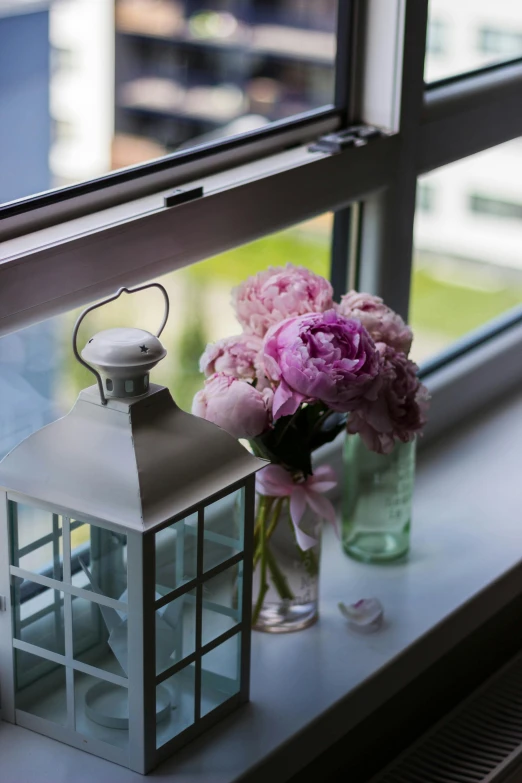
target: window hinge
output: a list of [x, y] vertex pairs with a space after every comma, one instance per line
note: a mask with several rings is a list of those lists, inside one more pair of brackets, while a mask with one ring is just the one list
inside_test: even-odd
[[167, 208], [176, 206], [201, 197], [203, 196], [203, 186], [199, 186], [188, 189], [184, 189], [180, 188], [176, 189], [166, 196], [164, 198], [164, 207]]
[[365, 146], [370, 140], [388, 135], [386, 132], [375, 126], [369, 125], [359, 124], [337, 132], [327, 134], [320, 137], [308, 147], [309, 151], [314, 152], [323, 152], [333, 154], [338, 153], [350, 147], [356, 147]]
[[5, 612], [7, 609], [7, 600], [5, 596], [0, 595], [0, 612]]

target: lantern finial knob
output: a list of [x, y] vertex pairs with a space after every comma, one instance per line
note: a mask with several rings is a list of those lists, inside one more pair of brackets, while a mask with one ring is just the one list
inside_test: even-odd
[[[164, 287], [157, 283], [153, 283], [130, 289], [122, 288], [114, 295], [84, 310], [77, 321], [73, 333], [73, 350], [78, 361], [93, 373], [97, 379], [102, 404], [106, 404], [108, 397], [126, 398], [140, 396], [147, 393], [149, 388], [149, 371], [168, 353], [159, 339], [168, 318], [169, 306], [168, 296]], [[121, 327], [104, 330], [91, 337], [79, 355], [77, 345], [77, 335], [80, 324], [86, 315], [93, 310], [116, 299], [123, 293], [133, 293], [152, 287], [160, 288], [165, 298], [165, 311], [162, 323], [156, 335], [141, 329], [130, 327]]]

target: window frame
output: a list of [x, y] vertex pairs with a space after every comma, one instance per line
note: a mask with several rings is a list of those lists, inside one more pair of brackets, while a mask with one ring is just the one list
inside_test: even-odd
[[[522, 135], [522, 58], [427, 85], [423, 82], [429, 0], [352, 0], [339, 6], [345, 44], [338, 47], [336, 93], [337, 113], [278, 128], [268, 136], [245, 140], [231, 151], [210, 154], [155, 177], [142, 177], [143, 191], [128, 201], [122, 192], [102, 196], [97, 192], [62, 200], [59, 204], [13, 215], [0, 226], [0, 298], [0, 335], [107, 295], [120, 285], [133, 285], [193, 263], [327, 211], [336, 211], [332, 247], [332, 277], [337, 294], [350, 284], [383, 296], [387, 303], [407, 318], [409, 305], [417, 177], [422, 174]], [[520, 327], [515, 322], [499, 336], [493, 327], [456, 356], [449, 350], [447, 361], [424, 373], [437, 409], [437, 396], [451, 407], [452, 401], [469, 397], [468, 414], [522, 377], [522, 369], [506, 368], [505, 351], [522, 350]], [[334, 155], [309, 151], [308, 144], [320, 135], [357, 122], [376, 125], [386, 131], [382, 137]], [[202, 184], [204, 196], [176, 207], [164, 208], [162, 197], [176, 187], [188, 188]], [[468, 362], [478, 362], [484, 374], [495, 368], [495, 389], [470, 377]], [[440, 433], [453, 417], [436, 415], [429, 432]]]

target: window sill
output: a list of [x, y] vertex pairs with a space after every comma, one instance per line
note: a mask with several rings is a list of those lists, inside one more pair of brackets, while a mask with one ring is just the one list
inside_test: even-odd
[[[522, 431], [522, 399], [519, 395], [462, 430], [423, 450], [419, 458], [410, 561], [389, 567], [367, 566], [345, 559], [331, 530], [326, 530], [324, 552], [320, 623], [303, 633], [275, 636], [253, 634], [252, 702], [161, 766], [152, 777], [182, 783], [249, 781], [286, 781], [407, 685], [520, 593], [522, 570], [520, 559], [520, 513], [517, 427]], [[34, 780], [40, 783], [89, 783], [94, 779], [133, 783], [143, 780], [139, 775], [40, 736], [2, 722], [0, 726], [0, 754], [3, 779]], [[350, 631], [337, 609], [337, 603], [375, 595], [384, 603], [386, 623], [379, 632], [365, 637]]]

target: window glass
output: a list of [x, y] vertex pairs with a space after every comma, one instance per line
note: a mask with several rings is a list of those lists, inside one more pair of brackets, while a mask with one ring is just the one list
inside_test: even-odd
[[157, 610], [155, 614], [156, 632], [156, 673], [159, 675], [184, 658], [190, 655], [195, 651], [196, 637], [196, 589], [188, 592]]
[[166, 680], [156, 687], [156, 708], [158, 717], [156, 728], [156, 747], [160, 748], [195, 722], [195, 665], [189, 665]]
[[243, 563], [239, 562], [211, 579], [204, 582], [202, 589], [202, 645], [205, 645], [232, 628], [242, 620], [242, 599]]
[[241, 641], [241, 633], [238, 633], [202, 657], [201, 678], [201, 716], [204, 716], [239, 692], [240, 685]]
[[[62, 592], [28, 581], [23, 582], [21, 591], [14, 590], [13, 615], [13, 634], [16, 639], [43, 649], [63, 655], [65, 651], [64, 620], [64, 596]], [[16, 576], [13, 581], [18, 582]]]
[[67, 708], [65, 667], [20, 650], [15, 650], [14, 655], [17, 687], [15, 697], [16, 708], [64, 727], [67, 723]]
[[522, 56], [522, 4], [513, 0], [499, 0], [493, 3], [488, 0], [475, 0], [471, 2], [453, 2], [453, 0], [430, 0], [425, 69], [425, 80], [430, 82]]
[[121, 686], [78, 671], [74, 671], [75, 730], [80, 734], [95, 739], [126, 749], [129, 742], [128, 720], [129, 708], [129, 696], [127, 688]]
[[207, 571], [232, 557], [243, 549], [243, 538], [244, 528], [243, 517], [243, 490], [238, 490], [224, 498], [205, 507], [204, 514], [203, 572]]
[[335, 29], [337, 0], [99, 0], [56, 0], [28, 7], [28, 3], [10, 0], [0, 8], [0, 165], [0, 203], [58, 187], [95, 178], [116, 169], [155, 159], [168, 153], [253, 130], [282, 119], [331, 104], [334, 96]]
[[63, 574], [63, 536], [60, 516], [49, 511], [25, 504], [9, 501], [9, 511], [11, 530], [11, 564], [24, 570], [40, 574], [61, 581]]
[[522, 164], [522, 141], [518, 139], [444, 167], [421, 178], [419, 184], [415, 225], [415, 253], [410, 317], [415, 333], [412, 355], [417, 362], [432, 356], [472, 330], [482, 326], [492, 319], [522, 304], [522, 185], [513, 174]]
[[[151, 381], [170, 387], [177, 404], [190, 411], [193, 395], [203, 382], [198, 363], [207, 342], [238, 333], [240, 329], [230, 303], [231, 289], [246, 277], [270, 266], [280, 266], [290, 262], [305, 266], [322, 275], [329, 276], [332, 217], [326, 214], [287, 230], [273, 234], [249, 244], [165, 276], [161, 280], [168, 290], [171, 301], [171, 315], [161, 338], [169, 354], [152, 372]], [[93, 376], [75, 360], [70, 345], [72, 329], [79, 311], [74, 311], [1, 338], [0, 343], [0, 458], [32, 432], [66, 413], [74, 402], [79, 391], [95, 382]], [[137, 326], [154, 331], [159, 323], [158, 292], [153, 290], [123, 297], [89, 315], [79, 333], [80, 350], [94, 332], [114, 326]], [[71, 532], [72, 553], [81, 556], [82, 546], [90, 551], [91, 532], [87, 524]], [[116, 582], [109, 596], [119, 599], [121, 584]], [[84, 587], [88, 582], [83, 572], [76, 569], [78, 578]], [[125, 564], [125, 546], [120, 553]]]
[[71, 524], [71, 567], [72, 583], [76, 586], [127, 603], [127, 538], [125, 534], [119, 533], [86, 523], [73, 520]]
[[72, 620], [73, 654], [74, 659], [100, 669], [122, 677], [128, 677], [128, 639], [127, 616], [123, 613], [77, 596], [72, 596]]
[[196, 576], [197, 568], [197, 547], [198, 513], [196, 512], [183, 519], [179, 520], [175, 523], [161, 530], [155, 534], [156, 564], [156, 591], [162, 596], [170, 592]]

